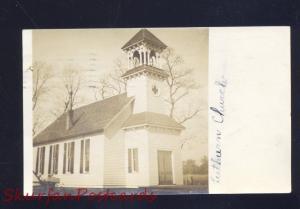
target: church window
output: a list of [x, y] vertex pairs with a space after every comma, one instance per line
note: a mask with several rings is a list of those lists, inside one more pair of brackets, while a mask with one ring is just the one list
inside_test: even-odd
[[37, 149], [37, 153], [36, 168], [36, 173], [43, 174], [44, 174], [44, 170], [45, 158], [45, 147], [38, 147]]
[[74, 156], [75, 142], [70, 142], [68, 143], [64, 143], [64, 156], [63, 169], [63, 173], [73, 173], [74, 171]]
[[138, 149], [136, 148], [132, 148], [128, 149], [128, 173], [138, 172]]
[[134, 61], [134, 67], [137, 67], [139, 64], [139, 59], [136, 57], [135, 56], [133, 63]]
[[133, 61], [134, 67], [137, 67], [140, 63], [140, 56], [138, 51], [134, 51], [133, 56]]
[[152, 50], [150, 53], [150, 65], [153, 66], [155, 65], [155, 61], [156, 55], [155, 57], [155, 52]]
[[81, 144], [80, 161], [80, 173], [90, 172], [89, 171], [89, 166], [90, 150], [90, 139], [85, 139], [87, 140], [81, 140]]
[[57, 174], [58, 172], [58, 165], [59, 149], [59, 145], [57, 144], [55, 145], [51, 145], [50, 147], [49, 156], [48, 173], [49, 174]]

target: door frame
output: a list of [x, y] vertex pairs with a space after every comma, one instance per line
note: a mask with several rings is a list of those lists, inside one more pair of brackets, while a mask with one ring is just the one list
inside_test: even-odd
[[[158, 181], [158, 185], [173, 185], [175, 184], [175, 180], [174, 159], [173, 153], [175, 153], [171, 150], [165, 149], [158, 149], [157, 152], [157, 156], [156, 154], [157, 160], [157, 169]], [[159, 152], [170, 152], [171, 154], [171, 164], [172, 170], [171, 168], [172, 174], [172, 183], [170, 184], [160, 184], [159, 177], [159, 157], [158, 159]]]

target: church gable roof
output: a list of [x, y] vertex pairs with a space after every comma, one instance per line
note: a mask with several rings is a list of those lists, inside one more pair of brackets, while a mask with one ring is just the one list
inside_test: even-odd
[[66, 129], [67, 113], [64, 113], [51, 124], [35, 137], [34, 136], [33, 143], [35, 145], [54, 142], [59, 140], [78, 136], [83, 135], [91, 134], [99, 132], [103, 132], [104, 129], [117, 113], [121, 111], [124, 106], [131, 101], [131, 98], [129, 98], [126, 93], [115, 96], [87, 105], [78, 108], [73, 110], [73, 125], [70, 129]]
[[124, 129], [128, 128], [141, 126], [146, 125], [159, 127], [175, 129], [181, 130], [186, 128], [185, 127], [175, 121], [175, 120], [168, 116], [163, 114], [151, 112], [143, 112], [141, 113], [133, 114], [125, 123], [123, 126]]
[[122, 48], [122, 49], [126, 49], [126, 48], [142, 41], [148, 42], [160, 48], [166, 49], [164, 48], [168, 47], [154, 35], [149, 31], [146, 29], [142, 29], [132, 37]]

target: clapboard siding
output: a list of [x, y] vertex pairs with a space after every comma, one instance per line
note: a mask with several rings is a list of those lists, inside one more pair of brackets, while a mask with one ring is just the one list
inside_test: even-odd
[[123, 108], [109, 125], [106, 129], [105, 134], [105, 138], [104, 161], [105, 162], [104, 169], [104, 184], [108, 186], [111, 185], [118, 186], [122, 186], [126, 184], [125, 170], [125, 159], [124, 161], [125, 154], [125, 150], [124, 132], [121, 128], [125, 122], [130, 116], [132, 113], [133, 103], [129, 103]]
[[[127, 186], [131, 187], [140, 186], [149, 186], [149, 176], [150, 172], [149, 163], [149, 152], [148, 148], [149, 142], [148, 137], [148, 133], [146, 129], [134, 129], [136, 130], [126, 131], [125, 134], [125, 153], [126, 151], [125, 158], [126, 172]], [[128, 149], [130, 148], [137, 148], [138, 150], [138, 168], [139, 166], [138, 172], [128, 173]]]
[[110, 138], [105, 138], [104, 160], [104, 185], [108, 186], [110, 185], [121, 186], [125, 185], [125, 164], [124, 157], [125, 153], [124, 146], [124, 131], [120, 130], [113, 138], [109, 139]]

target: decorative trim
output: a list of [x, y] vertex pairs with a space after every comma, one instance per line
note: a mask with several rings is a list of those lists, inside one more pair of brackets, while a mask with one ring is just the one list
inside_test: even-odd
[[[146, 65], [141, 65], [141, 66], [136, 67], [138, 68], [140, 67], [141, 69], [137, 69], [137, 70], [135, 73], [133, 70], [132, 74], [130, 71], [128, 75], [126, 75], [126, 73], [121, 77], [126, 80], [130, 79], [143, 75], [145, 75], [153, 77], [164, 80], [166, 78], [169, 76], [166, 72], [160, 72], [160, 69], [155, 69], [154, 67]], [[151, 67], [153, 69], [148, 69], [147, 67]], [[144, 68], [142, 67], [144, 66]]]
[[126, 130], [128, 130], [133, 129], [131, 130], [142, 129], [149, 129], [149, 128], [153, 129], [153, 128], [157, 130], [172, 130], [179, 131], [179, 132], [183, 130], [183, 128], [177, 128], [168, 126], [154, 125], [145, 123], [143, 124], [136, 125], [124, 127], [121, 129]]

